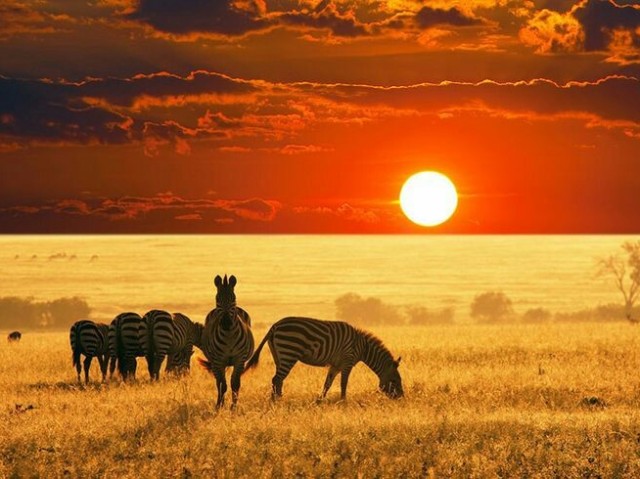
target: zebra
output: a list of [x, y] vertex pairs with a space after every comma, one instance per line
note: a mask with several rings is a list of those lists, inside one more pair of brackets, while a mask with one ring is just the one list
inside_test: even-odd
[[171, 314], [162, 310], [151, 310], [144, 315], [140, 324], [140, 335], [139, 337], [141, 350], [147, 361], [148, 369], [151, 380], [159, 380], [161, 365], [167, 355], [171, 352], [175, 328]]
[[193, 353], [193, 346], [201, 347], [202, 334], [204, 327], [201, 323], [194, 322], [184, 314], [174, 312], [173, 317], [174, 333], [171, 348], [168, 357], [166, 371], [171, 372], [184, 373], [189, 371], [190, 367], [190, 360]]
[[74, 323], [70, 329], [70, 342], [72, 350], [72, 357], [73, 365], [77, 372], [78, 382], [82, 382], [80, 378], [82, 367], [80, 360], [81, 355], [85, 356], [84, 363], [85, 383], [88, 384], [90, 367], [93, 357], [97, 357], [99, 362], [102, 375], [102, 381], [106, 381], [106, 375], [109, 358], [108, 333], [109, 327], [105, 324], [97, 324], [89, 320], [81, 320]]
[[22, 336], [21, 332], [17, 331], [12, 331], [14, 332], [9, 333], [7, 337], [7, 341], [10, 343], [14, 342], [18, 342], [20, 341]]
[[329, 321], [300, 317], [286, 317], [275, 323], [269, 330], [251, 358], [245, 366], [245, 371], [258, 365], [260, 353], [267, 340], [277, 369], [272, 379], [272, 400], [282, 397], [283, 382], [297, 361], [314, 366], [330, 366], [320, 398], [324, 399], [338, 373], [341, 373], [341, 399], [345, 401], [349, 376], [353, 367], [362, 360], [379, 378], [379, 388], [389, 397], [398, 398], [403, 396], [402, 382], [398, 369], [401, 358], [395, 360], [382, 341], [371, 333], [356, 328], [345, 322], [337, 321]]
[[[135, 379], [137, 364], [136, 358], [143, 355], [141, 349], [139, 336], [142, 318], [138, 314], [131, 312], [125, 312], [116, 316], [109, 326], [109, 349], [111, 357], [117, 359], [118, 370], [123, 380]], [[116, 361], [112, 361], [111, 368], [114, 366]]]
[[251, 330], [249, 316], [243, 317], [242, 313], [238, 313], [234, 288], [237, 283], [236, 277], [232, 275], [228, 280], [226, 274], [223, 280], [219, 275], [215, 277], [214, 283], [217, 289], [216, 300], [216, 308], [210, 311], [206, 317], [202, 340], [202, 349], [207, 359], [199, 362], [215, 376], [218, 394], [216, 408], [218, 409], [224, 405], [224, 398], [227, 388], [225, 373], [227, 366], [233, 366], [233, 372], [231, 378], [232, 400], [232, 409], [236, 408], [241, 382], [241, 376], [244, 370], [244, 364], [252, 355], [254, 348], [254, 340]]

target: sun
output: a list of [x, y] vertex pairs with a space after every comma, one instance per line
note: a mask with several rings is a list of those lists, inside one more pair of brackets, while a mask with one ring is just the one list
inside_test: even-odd
[[400, 193], [400, 204], [403, 212], [411, 221], [422, 226], [436, 226], [448, 220], [457, 208], [458, 198], [455, 186], [447, 176], [435, 171], [425, 171], [413, 174], [404, 184]]

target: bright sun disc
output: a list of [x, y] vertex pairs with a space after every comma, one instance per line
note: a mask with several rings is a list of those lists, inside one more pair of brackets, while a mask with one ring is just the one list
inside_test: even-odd
[[424, 171], [411, 176], [404, 184], [400, 193], [400, 204], [403, 212], [413, 222], [423, 226], [436, 226], [449, 219], [456, 209], [458, 202], [457, 192], [453, 183], [443, 174], [432, 171]]

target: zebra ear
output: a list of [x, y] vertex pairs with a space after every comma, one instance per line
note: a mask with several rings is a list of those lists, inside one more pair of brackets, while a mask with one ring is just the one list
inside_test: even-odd
[[397, 357], [399, 358], [395, 361], [394, 361], [396, 368], [399, 367], [400, 361], [401, 361], [401, 357]]
[[217, 275], [214, 280], [214, 282], [215, 286], [219, 288], [221, 286], [222, 282], [222, 278], [218, 275]]
[[233, 287], [237, 284], [237, 280], [235, 276], [233, 275], [231, 275], [229, 279], [229, 284], [232, 288]]

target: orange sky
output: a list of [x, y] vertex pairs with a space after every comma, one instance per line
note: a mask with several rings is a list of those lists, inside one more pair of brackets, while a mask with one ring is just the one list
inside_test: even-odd
[[[7, 0], [0, 7], [0, 233], [28, 233], [415, 233], [639, 233], [640, 221], [640, 1], [566, 0], [387, 1], [363, 0], [99, 0], [88, 5], [74, 0]], [[396, 201], [403, 181], [415, 171], [437, 168], [453, 180], [460, 194], [459, 208], [450, 221], [432, 230], [411, 224], [402, 214]]]

